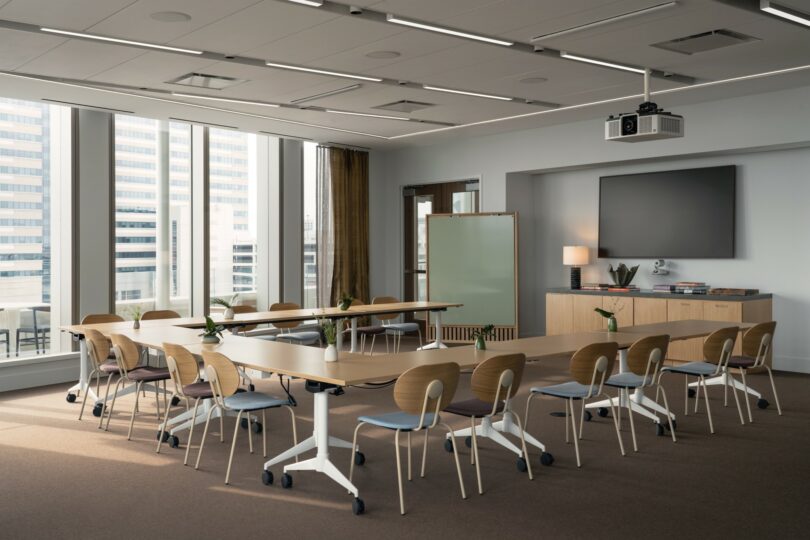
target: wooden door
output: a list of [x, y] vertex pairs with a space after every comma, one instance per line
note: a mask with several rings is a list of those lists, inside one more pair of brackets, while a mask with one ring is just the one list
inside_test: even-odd
[[[667, 321], [687, 320], [691, 319], [698, 320], [703, 320], [704, 316], [704, 301], [697, 300], [677, 299], [667, 300]], [[668, 355], [670, 359], [684, 361], [698, 361], [703, 360], [703, 351], [702, 353], [703, 338], [694, 338], [696, 339], [681, 340], [671, 343]]]

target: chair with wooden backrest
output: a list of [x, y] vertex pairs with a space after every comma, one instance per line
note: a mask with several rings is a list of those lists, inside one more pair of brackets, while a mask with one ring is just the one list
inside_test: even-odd
[[743, 334], [742, 343], [742, 356], [731, 356], [728, 362], [728, 368], [738, 369], [741, 373], [742, 383], [733, 378], [729, 372], [723, 382], [727, 387], [732, 386], [743, 391], [750, 423], [753, 421], [748, 394], [751, 394], [758, 398], [757, 405], [761, 410], [767, 408], [769, 404], [767, 400], [762, 398], [761, 394], [747, 385], [746, 372], [754, 369], [763, 368], [767, 370], [778, 412], [781, 416], [781, 408], [771, 369], [766, 362], [770, 352], [776, 325], [775, 320], [758, 324], [750, 328]]
[[[97, 381], [96, 395], [99, 396], [100, 376], [106, 373], [108, 377], [112, 374], [117, 373], [117, 365], [108, 339], [101, 336], [107, 343], [106, 347], [99, 347], [100, 350], [106, 350], [106, 356], [102, 358], [93, 357], [90, 342], [86, 341], [88, 349], [88, 355], [93, 368], [88, 378], [89, 382], [95, 374]], [[116, 314], [102, 313], [97, 314], [89, 314], [83, 317], [80, 324], [85, 325], [119, 322], [124, 321], [123, 317]], [[86, 402], [86, 394], [85, 392], [78, 420], [81, 420]], [[98, 416], [100, 412], [101, 403], [97, 403], [94, 407], [94, 415]], [[100, 373], [98, 370], [100, 366], [105, 366]]]
[[[373, 351], [377, 335], [384, 334], [386, 330], [384, 326], [378, 325], [369, 325], [356, 328], [357, 334], [360, 338], [360, 354], [364, 354], [366, 341], [368, 336], [372, 338], [369, 355], [373, 355]], [[358, 299], [353, 299], [350, 306], [362, 306], [366, 304]], [[351, 328], [347, 328], [343, 330], [343, 335], [351, 335]]]
[[[210, 385], [206, 382], [201, 380], [199, 363], [192, 353], [182, 346], [177, 344], [163, 343], [163, 350], [166, 356], [167, 368], [174, 387], [170, 403], [174, 403], [175, 398], [185, 400], [187, 412], [189, 408], [190, 401], [194, 399], [194, 406], [191, 418], [192, 419], [184, 461], [185, 466], [188, 461], [189, 451], [191, 444], [200, 400], [213, 398]], [[156, 451], [158, 454], [164, 439], [173, 448], [177, 448], [180, 442], [177, 436], [166, 432], [169, 410], [165, 411], [164, 420], [158, 434], [158, 443]], [[223, 428], [222, 420], [220, 416], [220, 431], [222, 434]]]
[[[418, 335], [420, 349], [423, 345], [421, 330], [420, 324], [414, 322], [391, 322], [401, 316], [399, 313], [381, 314], [375, 316], [382, 322], [385, 328], [386, 342], [387, 350], [388, 344], [387, 335], [393, 336], [395, 353], [399, 352], [402, 335], [417, 333]], [[397, 298], [389, 296], [381, 296], [372, 299], [372, 305], [383, 304], [400, 303]]]
[[[321, 335], [320, 331], [308, 331], [292, 332], [292, 329], [297, 328], [302, 323], [299, 321], [288, 321], [284, 322], [276, 322], [271, 324], [282, 331], [276, 336], [275, 340], [304, 345], [322, 344]], [[297, 310], [301, 309], [298, 304], [290, 302], [275, 303], [270, 306], [270, 312]]]
[[[104, 375], [108, 378], [108, 387], [111, 377], [119, 372], [117, 363], [114, 359], [110, 360], [112, 350], [110, 341], [97, 329], [85, 329], [84, 337], [87, 349], [87, 353], [92, 368], [88, 376], [88, 385], [95, 375], [96, 381], [96, 395], [98, 396], [100, 392], [101, 376]], [[83, 396], [82, 403], [78, 420], [82, 420], [87, 398], [89, 392], [85, 391]], [[94, 416], [100, 416], [104, 404], [100, 402], [94, 406]]]
[[144, 312], [141, 316], [141, 321], [151, 320], [168, 319], [181, 318], [180, 314], [175, 311], [171, 310], [152, 310]]
[[[688, 379], [689, 375], [697, 377], [699, 382], [695, 404], [695, 413], [698, 409], [700, 388], [703, 387], [710, 432], [714, 434], [713, 422], [710, 407], [706, 382], [706, 377], [714, 377], [723, 375], [727, 370], [727, 365], [732, 353], [739, 330], [739, 327], [730, 327], [716, 330], [706, 338], [703, 347], [703, 354], [706, 361], [695, 361], [673, 366], [663, 367], [662, 373], [684, 374], [685, 390], [685, 407], [684, 416], [688, 415]], [[741, 423], [745, 423], [737, 394], [736, 386], [733, 390]]]
[[115, 314], [105, 313], [98, 313], [96, 314], [89, 314], [83, 317], [81, 321], [81, 325], [99, 324], [106, 323], [119, 322], [123, 322], [124, 318], [119, 315]]
[[[528, 471], [529, 479], [533, 479], [533, 476], [523, 433], [523, 427], [519, 416], [512, 411], [512, 400], [520, 387], [526, 360], [525, 355], [521, 353], [497, 356], [487, 359], [476, 367], [471, 378], [471, 389], [476, 398], [450, 404], [445, 410], [449, 413], [464, 416], [470, 418], [471, 445], [472, 449], [471, 458], [476, 467], [479, 494], [483, 494], [477, 438], [485, 433], [491, 433], [491, 423], [493, 418], [499, 414], [517, 424], [520, 435], [521, 447], [518, 451], [518, 468], [521, 472]], [[482, 425], [476, 427], [476, 418], [482, 418]], [[489, 424], [489, 429], [483, 429], [484, 421]]]
[[385, 414], [360, 416], [354, 433], [352, 458], [350, 464], [349, 482], [351, 482], [356, 458], [361, 464], [365, 459], [357, 450], [357, 436], [361, 427], [368, 424], [395, 431], [395, 443], [400, 506], [401, 514], [405, 514], [402, 480], [399, 437], [401, 432], [408, 432], [408, 481], [412, 479], [411, 440], [411, 432], [425, 430], [425, 434], [422, 457], [421, 478], [425, 475], [428, 436], [429, 430], [439, 425], [448, 431], [452, 444], [462, 498], [466, 497], [453, 431], [447, 424], [442, 423], [439, 415], [451, 402], [457, 387], [460, 369], [457, 363], [444, 363], [413, 367], [402, 374], [397, 381], [394, 388], [394, 400], [401, 411]]
[[[627, 371], [613, 375], [606, 380], [605, 384], [619, 389], [618, 423], [621, 429], [621, 409], [627, 406], [630, 423], [634, 451], [638, 451], [634, 422], [633, 407], [637, 405], [631, 398], [630, 389], [656, 388], [656, 403], [660, 392], [663, 396], [667, 420], [673, 442], [676, 442], [675, 425], [671, 415], [665, 390], [660, 384], [660, 370], [667, 354], [670, 336], [665, 335], [643, 337], [631, 345], [627, 352]], [[664, 429], [661, 424], [657, 423], [658, 434], [663, 435]], [[638, 411], [644, 411], [643, 407], [638, 406]]]
[[[223, 415], [228, 411], [236, 411], [237, 414], [225, 481], [228, 485], [235, 446], [242, 416], [244, 413], [250, 422], [254, 420], [249, 413], [262, 410], [262, 424], [267, 426], [265, 410], [272, 408], [284, 407], [290, 412], [292, 420], [293, 444], [297, 445], [297, 439], [295, 415], [288, 399], [280, 398], [260, 392], [246, 392], [238, 393], [240, 380], [240, 376], [234, 363], [221, 353], [207, 351], [203, 351], [202, 355], [205, 363], [205, 371], [213, 397], [213, 405], [208, 413], [197, 459], [195, 469], [198, 469], [212, 413], [217, 407]], [[266, 443], [266, 429], [262, 429], [263, 443], [263, 456], [267, 456]], [[250, 452], [253, 453], [252, 429], [248, 429], [249, 443]]]
[[[130, 420], [127, 440], [131, 439], [135, 416], [138, 410], [138, 405], [140, 394], [144, 389], [145, 383], [153, 383], [154, 387], [158, 422], [160, 421], [159, 383], [163, 381], [164, 401], [166, 407], [165, 383], [170, 377], [168, 369], [141, 365], [142, 353], [140, 347], [125, 335], [112, 333], [110, 337], [116, 358], [119, 377], [114, 390], [113, 397], [107, 416], [107, 422], [105, 426], [107, 432], [119, 389], [123, 384], [128, 382], [136, 385], [136, 397]], [[111, 378], [109, 378], [103, 403], [107, 402]], [[103, 412], [99, 420], [104, 418]]]
[[[528, 420], [531, 401], [537, 395], [545, 395], [565, 399], [567, 403], [566, 415], [570, 420], [578, 468], [581, 464], [578, 441], [582, 436], [582, 426], [584, 422], [584, 413], [586, 401], [594, 397], [603, 396], [608, 400], [621, 453], [624, 457], [625, 452], [612, 399], [604, 391], [604, 382], [612, 372], [619, 346], [614, 342], [590, 344], [580, 349], [572, 356], [569, 369], [574, 380], [569, 382], [545, 387], [533, 387], [526, 405], [526, 411], [524, 425], [528, 425]], [[580, 415], [580, 425], [578, 431], [575, 419], [574, 401], [582, 400], [582, 409]], [[566, 422], [566, 443], [569, 442], [568, 420]]]

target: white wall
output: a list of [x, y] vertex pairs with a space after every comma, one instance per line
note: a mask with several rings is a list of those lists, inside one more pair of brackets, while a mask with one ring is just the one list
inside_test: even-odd
[[[372, 243], [372, 294], [402, 294], [402, 185], [480, 176], [482, 188], [482, 211], [501, 211], [513, 209], [526, 203], [516, 189], [527, 190], [525, 174], [564, 169], [625, 166], [630, 170], [650, 170], [659, 165], [666, 169], [675, 161], [682, 167], [680, 159], [739, 154], [723, 161], [747, 160], [759, 150], [810, 147], [810, 107], [806, 107], [810, 87], [678, 107], [674, 112], [686, 116], [686, 136], [681, 139], [632, 144], [603, 141], [603, 118], [593, 120], [489, 136], [461, 138], [442, 144], [373, 153], [372, 158], [384, 161], [385, 167], [372, 169], [373, 198], [384, 206], [371, 210], [372, 230], [386, 238], [384, 242]], [[770, 283], [756, 278], [773, 271], [772, 266], [778, 264], [789, 266], [801, 249], [777, 252], [769, 233], [749, 230], [754, 225], [746, 209], [741, 209], [739, 217], [746, 244], [740, 247], [739, 258], [718, 264], [724, 274], [705, 274], [706, 282], [722, 278], [730, 267], [735, 267], [735, 283], [776, 293]], [[796, 292], [802, 288], [801, 267], [793, 266], [794, 271], [776, 299], [777, 308], [776, 315], [780, 315], [780, 361], [810, 366], [810, 348], [806, 341], [794, 340], [791, 328], [807, 327], [807, 298]], [[807, 171], [806, 153], [784, 154], [794, 162], [781, 165], [765, 156], [756, 168], [762, 178], [770, 178], [773, 166], [779, 166], [782, 173]], [[797, 207], [792, 194], [781, 187], [769, 194], [769, 205]], [[520, 256], [526, 260], [536, 257], [537, 263], [530, 272], [550, 272], [564, 278], [557, 285], [565, 285], [565, 269], [560, 267], [555, 270], [539, 259], [539, 254], [524, 254]], [[541, 285], [523, 287], [525, 279], [521, 279], [521, 304], [538, 303], [543, 293]], [[543, 327], [536, 311], [529, 314], [523, 329]], [[554, 220], [554, 216], [536, 216], [538, 240], [551, 233], [542, 228], [543, 219]], [[525, 247], [530, 239], [523, 229], [521, 245]], [[706, 267], [688, 266], [698, 276]], [[745, 179], [739, 196], [748, 197]], [[788, 314], [799, 314], [794, 323]], [[757, 254], [755, 261], [749, 250], [755, 249]], [[561, 208], [552, 207], [554, 212], [564, 212]], [[791, 241], [802, 239], [793, 234]], [[792, 180], [794, 192], [798, 180]], [[797, 309], [786, 307], [798, 303]]]

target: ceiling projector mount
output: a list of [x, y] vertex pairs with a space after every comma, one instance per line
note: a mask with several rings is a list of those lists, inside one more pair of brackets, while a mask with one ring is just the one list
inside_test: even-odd
[[607, 119], [605, 126], [605, 140], [609, 141], [630, 142], [638, 142], [652, 140], [684, 137], [684, 120], [682, 116], [669, 113], [659, 108], [657, 104], [650, 101], [650, 69], [646, 68], [644, 72], [644, 102], [640, 104], [637, 112], [620, 114], [616, 116], [612, 115]]

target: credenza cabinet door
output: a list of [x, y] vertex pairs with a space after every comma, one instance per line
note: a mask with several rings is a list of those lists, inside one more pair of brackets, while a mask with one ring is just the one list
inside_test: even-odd
[[[667, 299], [667, 321], [690, 320], [704, 320], [704, 301], [695, 300]], [[703, 338], [693, 339], [674, 341], [670, 344], [668, 356], [670, 359], [684, 361], [703, 361]]]
[[574, 295], [568, 294], [546, 294], [546, 335], [551, 335], [568, 334], [573, 332], [573, 303]]
[[595, 308], [602, 308], [603, 304], [603, 297], [594, 295], [573, 295], [573, 332], [582, 332], [601, 331], [603, 328], [603, 317], [595, 311]]
[[651, 324], [667, 322], [667, 299], [655, 298], [634, 298], [634, 325]]
[[[704, 320], [728, 322], [730, 326], [743, 321], [742, 308], [742, 303], [738, 302], [710, 301], [704, 301]], [[737, 355], [742, 354], [742, 334], [737, 337], [733, 354]]]

